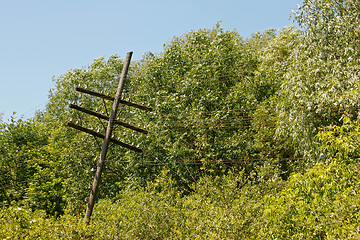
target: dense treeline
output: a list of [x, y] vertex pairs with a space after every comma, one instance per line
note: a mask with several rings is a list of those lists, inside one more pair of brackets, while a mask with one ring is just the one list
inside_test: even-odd
[[175, 37], [160, 54], [146, 53], [140, 61], [132, 62], [125, 88], [124, 98], [136, 103], [143, 103], [154, 108], [150, 113], [124, 106], [120, 110], [119, 119], [149, 130], [148, 136], [122, 127], [115, 128], [114, 137], [125, 142], [139, 144], [144, 151], [139, 154], [111, 144], [97, 204], [90, 226], [85, 226], [81, 221], [97, 161], [101, 142], [88, 135], [66, 127], [64, 123], [70, 120], [95, 131], [104, 131], [104, 123], [95, 118], [68, 108], [73, 101], [82, 107], [107, 114], [112, 104], [75, 91], [77, 86], [114, 95], [123, 63], [118, 56], [96, 59], [88, 68], [71, 70], [55, 79], [57, 85], [50, 92], [48, 105], [32, 119], [1, 122], [0, 140], [2, 147], [0, 151], [0, 237], [39, 239], [68, 238], [80, 239], [91, 236], [97, 239], [199, 239], [244, 239], [257, 237], [264, 239], [356, 239], [360, 235], [358, 190], [360, 169], [358, 164], [360, 133], [358, 125], [359, 88], [360, 4], [359, 0], [305, 0], [294, 16], [301, 29], [287, 27], [278, 32], [271, 30], [254, 34], [250, 39], [244, 39], [235, 31], [225, 31], [218, 25], [211, 29], [203, 29]]

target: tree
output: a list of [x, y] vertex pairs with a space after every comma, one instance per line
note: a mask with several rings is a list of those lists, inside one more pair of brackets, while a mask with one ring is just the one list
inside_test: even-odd
[[175, 179], [182, 181], [194, 181], [202, 174], [202, 170], [208, 170], [217, 173], [226, 167], [224, 163], [232, 164], [236, 162], [240, 162], [247, 156], [244, 134], [246, 124], [243, 119], [247, 119], [249, 112], [256, 104], [256, 99], [248, 91], [247, 81], [252, 78], [256, 67], [256, 63], [245, 47], [246, 43], [235, 31], [224, 31], [217, 25], [212, 29], [202, 29], [198, 31], [192, 31], [175, 38], [165, 46], [164, 52], [158, 55], [148, 54], [141, 64], [140, 70], [141, 74], [135, 76], [131, 81], [132, 86], [136, 89], [134, 98], [148, 102], [154, 109], [155, 114], [147, 121], [150, 131], [157, 139], [152, 138], [146, 145], [150, 153], [157, 153], [146, 156], [148, 161], [167, 165], [175, 175]]
[[320, 0], [312, 1], [305, 0], [303, 4], [296, 13], [295, 18], [304, 31], [296, 47], [291, 55], [287, 74], [278, 95], [281, 100], [278, 108], [278, 112], [282, 119], [276, 132], [287, 138], [293, 138], [298, 147], [297, 152], [302, 156], [316, 155], [319, 151], [319, 145], [314, 137], [317, 133], [319, 127], [327, 126], [338, 123], [342, 115], [346, 113], [355, 118], [359, 101], [358, 87], [359, 83], [359, 54], [358, 47], [360, 43], [359, 32], [359, 24], [360, 18], [359, 9], [359, 0], [334, 0], [324, 1]]
[[292, 170], [294, 170], [289, 158], [294, 157], [296, 147], [293, 145], [293, 141], [291, 137], [285, 138], [277, 134], [279, 125], [281, 118], [278, 112], [279, 97], [278, 94], [289, 70], [290, 59], [294, 49], [299, 42], [301, 32], [292, 27], [288, 27], [277, 33], [271, 29], [261, 33], [256, 33], [248, 41], [247, 48], [253, 52], [254, 57], [258, 62], [254, 77], [249, 84], [249, 92], [255, 96], [258, 102], [257, 108], [250, 113], [251, 121], [251, 127], [247, 133], [253, 137], [247, 141], [253, 147], [252, 158], [270, 161], [274, 164], [278, 164], [283, 172], [282, 177], [287, 178]]
[[347, 117], [343, 119], [342, 126], [331, 126], [322, 129], [317, 136], [322, 143], [322, 152], [327, 159], [325, 163], [318, 163], [303, 174], [299, 173], [293, 174], [283, 190], [279, 193], [270, 195], [265, 198], [265, 203], [264, 218], [267, 222], [266, 226], [260, 234], [265, 238], [276, 238], [297, 239], [301, 238], [312, 239], [338, 238], [342, 239], [351, 238], [357, 238], [360, 233], [358, 226], [359, 218], [358, 196], [359, 180], [359, 167], [358, 160], [360, 133], [360, 129], [357, 122], [353, 122]]

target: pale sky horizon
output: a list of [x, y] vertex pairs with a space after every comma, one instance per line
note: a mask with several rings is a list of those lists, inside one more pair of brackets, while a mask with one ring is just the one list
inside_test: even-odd
[[50, 88], [54, 87], [53, 76], [58, 77], [71, 69], [87, 67], [96, 59], [103, 56], [107, 58], [114, 54], [119, 55], [123, 59], [128, 51], [134, 51], [133, 59], [139, 60], [145, 52], [159, 53], [163, 51], [163, 45], [174, 37], [190, 31], [205, 28], [213, 28], [219, 21], [224, 30], [237, 30], [242, 37], [247, 38], [258, 31], [263, 31], [270, 28], [280, 29], [294, 24], [290, 16], [292, 9], [297, 10], [297, 4], [301, 5], [302, 0], [255, 0], [251, 1], [239, 0], [224, 0], [220, 1], [210, 0], [184, 0], [180, 1], [162, 0], [147, 1], [143, 0], [124, 1], [120, 0], [105, 0], [101, 1], [91, 0], [18, 0], [10, 1], [0, 0], [0, 28], [1, 32], [0, 45], [0, 113], [4, 113], [3, 120], [7, 121], [13, 112], [17, 112], [15, 118], [22, 117], [26, 119], [32, 116], [37, 109], [43, 109], [46, 105]]

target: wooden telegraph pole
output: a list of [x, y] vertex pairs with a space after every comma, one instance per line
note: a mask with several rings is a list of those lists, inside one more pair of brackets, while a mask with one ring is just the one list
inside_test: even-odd
[[111, 112], [110, 117], [91, 111], [75, 105], [70, 103], [69, 107], [71, 108], [96, 117], [104, 120], [108, 120], [108, 124], [107, 126], [105, 135], [69, 122], [65, 123], [68, 126], [100, 138], [104, 139], [101, 152], [90, 194], [90, 196], [87, 203], [87, 207], [84, 220], [87, 223], [89, 223], [92, 214], [99, 188], [101, 177], [103, 170], [110, 141], [121, 146], [137, 152], [141, 152], [142, 150], [134, 146], [127, 144], [115, 139], [111, 138], [113, 128], [115, 124], [137, 131], [144, 134], [148, 133], [147, 131], [118, 120], [116, 118], [118, 107], [120, 103], [126, 105], [140, 109], [149, 111], [153, 110], [151, 108], [143, 106], [133, 103], [122, 100], [121, 98], [124, 86], [124, 82], [126, 78], [132, 56], [132, 52], [128, 52], [125, 61], [121, 75], [115, 98], [99, 93], [93, 92], [93, 91], [77, 87], [75, 90], [84, 93], [94, 96], [113, 101], [112, 111]]
[[126, 57], [119, 83], [113, 104], [112, 109], [108, 123], [105, 136], [103, 143], [99, 161], [97, 167], [96, 173], [94, 179], [91, 191], [90, 196], [88, 200], [86, 212], [84, 221], [87, 223], [89, 222], [91, 217], [95, 202], [97, 196], [103, 170], [109, 145], [116, 116], [123, 89], [125, 80], [128, 70], [133, 52], [129, 52]]

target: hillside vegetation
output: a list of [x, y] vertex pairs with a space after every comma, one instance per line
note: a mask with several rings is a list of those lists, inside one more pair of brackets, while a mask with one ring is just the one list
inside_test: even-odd
[[102, 141], [65, 125], [67, 120], [102, 133], [107, 123], [67, 107], [73, 102], [87, 109], [107, 114], [113, 104], [73, 90], [77, 86], [114, 96], [124, 61], [115, 55], [108, 59], [98, 58], [87, 68], [71, 70], [56, 78], [56, 87], [50, 91], [47, 108], [31, 119], [11, 120], [0, 124], [0, 238], [5, 239], [266, 239], [360, 239], [360, 164], [359, 90], [360, 82], [360, 0], [304, 0], [303, 5], [292, 15], [301, 28], [287, 27], [278, 32], [271, 29], [253, 34], [251, 38], [245, 40], [235, 31], [224, 31], [218, 23], [214, 28], [188, 32], [165, 44], [163, 52], [145, 54], [142, 59], [131, 63], [124, 94], [126, 100], [151, 106], [154, 111], [146, 112], [126, 106], [120, 108], [119, 119], [150, 131], [147, 135], [121, 127], [116, 128], [113, 136], [124, 142], [139, 144], [143, 151], [139, 154], [115, 145], [110, 146], [97, 204], [89, 226], [83, 223], [83, 217]]

